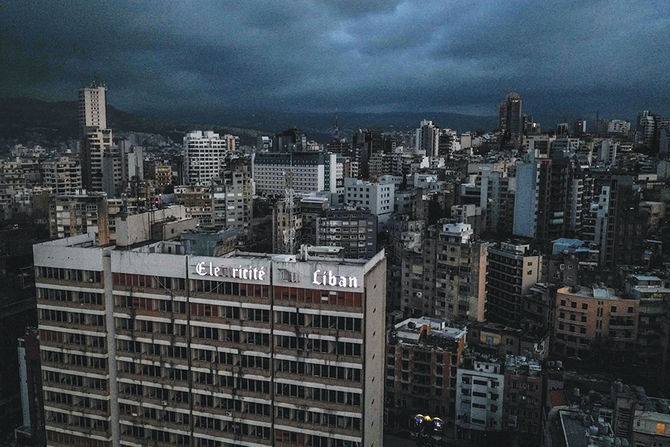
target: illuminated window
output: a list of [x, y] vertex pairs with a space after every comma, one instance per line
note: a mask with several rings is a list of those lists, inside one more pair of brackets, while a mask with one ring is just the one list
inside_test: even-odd
[[665, 434], [665, 429], [666, 425], [661, 423], [657, 423], [656, 428], [656, 433], [659, 434]]

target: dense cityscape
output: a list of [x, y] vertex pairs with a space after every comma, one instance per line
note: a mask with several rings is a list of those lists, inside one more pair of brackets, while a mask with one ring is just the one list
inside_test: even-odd
[[296, 127], [242, 137], [201, 128], [183, 132], [179, 143], [163, 135], [108, 127], [108, 86], [98, 78], [77, 91], [79, 133], [64, 144], [13, 141], [8, 156], [0, 161], [0, 349], [0, 426], [8, 443], [17, 445], [249, 447], [275, 445], [345, 447], [384, 445], [661, 446], [670, 444], [670, 236], [666, 210], [670, 181], [668, 142], [670, 118], [641, 110], [635, 122], [612, 118], [580, 119], [545, 128], [523, 109], [523, 97], [514, 92], [501, 99], [496, 129], [451, 130], [446, 123], [418, 122], [415, 130], [343, 129], [334, 110], [331, 140], [321, 144]]

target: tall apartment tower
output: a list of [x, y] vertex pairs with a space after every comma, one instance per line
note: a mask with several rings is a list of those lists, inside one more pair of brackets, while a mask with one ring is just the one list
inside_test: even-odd
[[107, 87], [95, 81], [90, 87], [86, 87], [79, 89], [78, 93], [79, 111], [80, 125], [84, 133], [107, 128], [106, 113], [106, 105]]
[[499, 129], [504, 133], [514, 135], [518, 135], [522, 133], [523, 120], [522, 109], [522, 101], [520, 97], [517, 93], [509, 93], [499, 107]]
[[426, 156], [434, 156], [438, 155], [439, 139], [439, 129], [434, 125], [432, 121], [427, 120], [423, 120], [420, 127], [416, 129], [416, 151], [425, 151]]
[[112, 131], [107, 129], [106, 112], [106, 99], [107, 87], [95, 80], [90, 86], [78, 90], [80, 122], [82, 133], [80, 156], [82, 183], [83, 188], [92, 191], [101, 192], [105, 190], [105, 185], [114, 185], [114, 177], [113, 167], [107, 170], [105, 157], [109, 162], [113, 157], [113, 148]]
[[214, 447], [253, 447], [278, 446], [377, 447], [382, 445], [385, 360], [385, 287], [386, 263], [383, 251], [369, 261], [340, 261], [302, 251], [300, 256], [232, 253], [223, 257], [192, 256], [185, 253], [187, 247], [178, 241], [147, 243], [126, 250], [97, 245], [93, 234], [37, 244], [34, 249], [48, 445], [70, 444], [93, 447], [155, 445]]

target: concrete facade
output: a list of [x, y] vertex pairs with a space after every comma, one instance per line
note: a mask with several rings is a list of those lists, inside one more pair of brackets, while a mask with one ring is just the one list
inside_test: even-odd
[[368, 261], [344, 263], [325, 258], [236, 253], [223, 257], [190, 256], [180, 242], [146, 243], [124, 250], [97, 245], [93, 234], [34, 245], [48, 445], [71, 444], [100, 447], [151, 443], [221, 447], [233, 446], [306, 445], [366, 447], [382, 446], [382, 431], [385, 336], [385, 286], [386, 264], [383, 252]]

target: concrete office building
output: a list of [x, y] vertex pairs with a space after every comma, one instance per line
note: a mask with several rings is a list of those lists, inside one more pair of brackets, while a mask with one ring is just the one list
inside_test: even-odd
[[349, 262], [313, 255], [305, 250], [298, 257], [234, 252], [222, 257], [190, 256], [179, 241], [141, 242], [125, 248], [97, 245], [95, 235], [91, 234], [34, 245], [47, 436], [49, 445], [72, 444], [90, 447], [156, 445], [215, 447], [284, 445], [342, 447], [382, 446], [385, 357], [385, 259], [383, 251], [369, 261]]
[[289, 152], [257, 154], [252, 157], [252, 175], [256, 188], [256, 193], [266, 195], [284, 195], [286, 188], [290, 186], [296, 193], [307, 193], [325, 191], [337, 192], [337, 154], [324, 153]]

